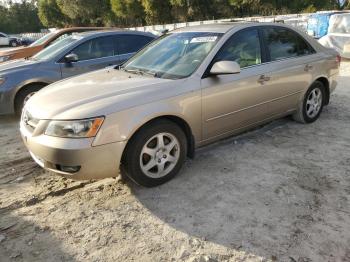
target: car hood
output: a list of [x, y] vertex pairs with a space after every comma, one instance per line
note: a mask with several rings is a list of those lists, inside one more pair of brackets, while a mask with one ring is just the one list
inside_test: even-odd
[[27, 46], [29, 47], [24, 47], [9, 49], [4, 51], [0, 51], [0, 57], [4, 56], [8, 56], [8, 55], [12, 56], [16, 56], [18, 58], [22, 58], [29, 57], [35, 54], [42, 49], [40, 46], [32, 46], [34, 47]]
[[181, 91], [181, 82], [187, 80], [172, 80], [132, 74], [123, 71], [112, 69], [104, 69], [54, 83], [43, 89], [33, 96], [27, 103], [26, 108], [33, 117], [40, 119], [79, 119], [111, 114], [120, 111], [133, 107], [159, 100], [176, 95]]
[[14, 72], [18, 73], [19, 72], [22, 70], [32, 69], [35, 67], [40, 65], [40, 62], [38, 61], [22, 59], [18, 60], [13, 60], [2, 63], [0, 63], [0, 76], [1, 76]]

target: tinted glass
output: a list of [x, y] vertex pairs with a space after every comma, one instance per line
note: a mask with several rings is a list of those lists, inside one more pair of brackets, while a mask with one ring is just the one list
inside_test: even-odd
[[79, 61], [101, 58], [106, 57], [113, 56], [116, 54], [115, 49], [115, 39], [112, 35], [107, 37], [102, 37], [89, 40], [75, 48], [71, 53], [77, 54]]
[[81, 37], [77, 36], [71, 36], [66, 38], [65, 38], [55, 43], [44, 49], [32, 57], [31, 59], [36, 60], [49, 60], [55, 57], [61, 53], [62, 52], [68, 49], [69, 51], [70, 46], [74, 45], [75, 43], [81, 39]]
[[238, 63], [242, 68], [259, 64], [261, 64], [261, 50], [258, 31], [256, 28], [251, 30], [247, 30], [241, 31], [233, 35], [224, 45], [221, 49], [216, 56], [214, 60], [215, 62], [222, 61], [233, 61]]
[[0, 37], [4, 37], [6, 36], [0, 33]]
[[124, 54], [133, 53], [138, 51], [146, 45], [153, 40], [153, 38], [144, 36], [132, 35], [122, 35], [118, 36], [118, 48], [119, 54]]
[[264, 30], [264, 36], [266, 40], [269, 52], [270, 52], [271, 61], [279, 60], [279, 59], [296, 57], [311, 54], [315, 52], [310, 45], [298, 34], [290, 30], [282, 28], [269, 28]]

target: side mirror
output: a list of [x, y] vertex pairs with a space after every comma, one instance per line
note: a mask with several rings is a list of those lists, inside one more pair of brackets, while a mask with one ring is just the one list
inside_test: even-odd
[[64, 59], [66, 63], [70, 63], [77, 62], [79, 60], [78, 55], [74, 54], [75, 53], [71, 53], [67, 55], [64, 57]]
[[229, 61], [221, 61], [214, 63], [214, 64], [211, 69], [210, 72], [211, 75], [215, 75], [232, 74], [236, 74], [240, 73], [240, 66], [237, 62]]

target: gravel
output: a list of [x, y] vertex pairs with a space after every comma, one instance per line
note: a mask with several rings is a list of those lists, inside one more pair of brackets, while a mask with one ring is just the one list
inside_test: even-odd
[[288, 118], [275, 121], [263, 127], [234, 138], [230, 138], [200, 149], [195, 159], [187, 161], [180, 174], [172, 181], [162, 186], [151, 189], [141, 188], [128, 181], [112, 178], [99, 181], [71, 181], [44, 171], [33, 162], [20, 139], [17, 120], [10, 117], [0, 117], [0, 261], [210, 261], [350, 261], [350, 90], [348, 86], [350, 79], [350, 63], [343, 63], [339, 86], [318, 121], [310, 125], [297, 124]]

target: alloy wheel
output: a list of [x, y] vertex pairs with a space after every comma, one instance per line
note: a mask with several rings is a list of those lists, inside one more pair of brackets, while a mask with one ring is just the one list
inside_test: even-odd
[[153, 178], [161, 178], [165, 176], [171, 172], [174, 168], [179, 160], [180, 154], [180, 144], [177, 138], [173, 135], [169, 133], [159, 133], [148, 140], [143, 147], [140, 156], [140, 166], [143, 173], [147, 176]]
[[312, 90], [308, 96], [306, 103], [306, 113], [309, 118], [313, 118], [317, 116], [321, 109], [322, 108], [323, 98], [322, 92], [320, 88], [316, 88]]

